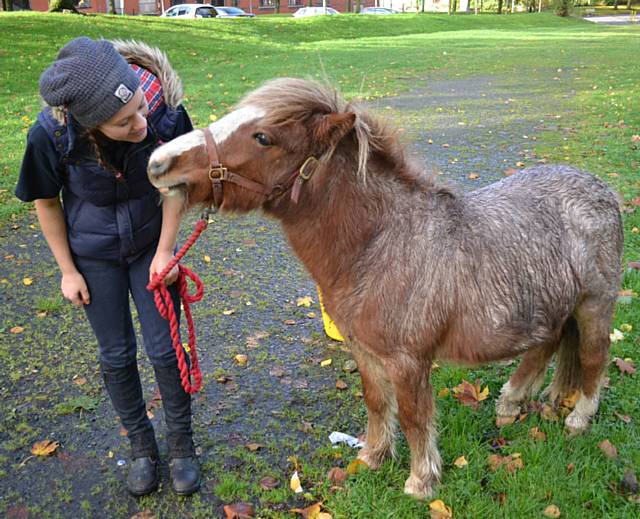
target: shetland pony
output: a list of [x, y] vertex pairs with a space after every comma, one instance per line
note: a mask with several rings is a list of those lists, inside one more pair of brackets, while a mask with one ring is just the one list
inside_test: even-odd
[[422, 498], [430, 495], [442, 469], [437, 446], [430, 372], [435, 359], [474, 364], [522, 356], [522, 361], [502, 390], [495, 406], [499, 422], [519, 414], [521, 402], [539, 390], [552, 355], [557, 354], [556, 368], [546, 396], [554, 403], [576, 388], [581, 396], [564, 422], [573, 433], [585, 430], [597, 409], [603, 372], [607, 363], [611, 322], [620, 279], [623, 239], [618, 200], [604, 182], [583, 171], [562, 164], [532, 167], [484, 188], [462, 194], [444, 186], [411, 161], [393, 131], [359, 105], [345, 102], [329, 86], [301, 79], [282, 78], [271, 81], [247, 95], [231, 113], [203, 130], [196, 130], [158, 148], [151, 157], [148, 169], [150, 181], [166, 196], [182, 196], [186, 206], [213, 204], [224, 212], [244, 212], [260, 209], [280, 221], [293, 249], [323, 292], [325, 307], [349, 343], [361, 375], [368, 415], [366, 444], [358, 456], [374, 470], [393, 451], [397, 419], [411, 449], [411, 468], [404, 492]]

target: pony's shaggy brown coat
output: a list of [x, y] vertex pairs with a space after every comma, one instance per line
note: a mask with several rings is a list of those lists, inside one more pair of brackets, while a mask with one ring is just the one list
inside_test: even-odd
[[[520, 402], [539, 388], [552, 355], [558, 353], [557, 368], [547, 395], [554, 401], [575, 387], [582, 394], [565, 424], [574, 431], [584, 430], [597, 409], [600, 383], [607, 358], [611, 320], [619, 284], [623, 237], [617, 199], [605, 183], [591, 175], [568, 166], [550, 165], [529, 168], [487, 187], [463, 195], [441, 185], [409, 159], [394, 132], [360, 106], [343, 101], [333, 90], [315, 82], [287, 78], [272, 81], [246, 96], [239, 106], [252, 108], [261, 116], [238, 127], [218, 148], [222, 161], [229, 170], [270, 187], [282, 183], [311, 155], [318, 157], [321, 165], [303, 187], [297, 205], [286, 195], [267, 202], [262, 195], [226, 183], [221, 210], [244, 211], [260, 208], [280, 220], [292, 246], [322, 290], [327, 310], [350, 343], [362, 378], [368, 414], [367, 442], [359, 457], [375, 469], [394, 448], [396, 416], [412, 450], [411, 472], [404, 491], [422, 498], [429, 495], [440, 474], [441, 461], [437, 450], [430, 371], [434, 359], [473, 364], [524, 355], [521, 364], [503, 388], [496, 405], [499, 420], [518, 415]], [[184, 194], [189, 205], [211, 202], [205, 146], [195, 146], [174, 157], [170, 147], [158, 149], [150, 159], [149, 177], [156, 186]], [[266, 135], [271, 143], [266, 147], [258, 135]], [[200, 139], [194, 134], [180, 139]]]

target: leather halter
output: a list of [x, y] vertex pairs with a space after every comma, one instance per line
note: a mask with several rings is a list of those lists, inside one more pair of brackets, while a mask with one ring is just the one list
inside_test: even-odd
[[223, 181], [233, 183], [249, 190], [265, 196], [265, 201], [270, 201], [280, 196], [292, 188], [291, 199], [294, 203], [298, 202], [299, 195], [302, 184], [314, 174], [318, 165], [318, 160], [312, 156], [308, 157], [299, 169], [294, 171], [284, 184], [279, 184], [269, 187], [229, 171], [220, 161], [217, 147], [210, 128], [206, 126], [203, 130], [207, 152], [209, 160], [209, 171], [208, 175], [212, 185], [213, 199], [213, 205], [216, 211], [221, 205], [223, 200]]

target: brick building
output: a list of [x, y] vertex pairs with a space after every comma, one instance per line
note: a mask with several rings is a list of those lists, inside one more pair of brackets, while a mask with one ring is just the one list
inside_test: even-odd
[[[214, 5], [239, 7], [246, 11], [257, 15], [266, 14], [272, 14], [277, 12], [276, 5], [277, 0], [178, 0], [115, 0], [116, 9], [117, 13], [152, 15], [156, 15], [173, 5], [184, 3], [210, 3]], [[94, 13], [105, 13], [110, 12], [110, 0], [79, 0], [76, 4], [81, 12]], [[415, 6], [414, 2], [403, 0], [360, 0], [361, 7], [374, 6], [392, 7], [399, 10], [406, 10], [410, 6]], [[322, 0], [280, 0], [279, 12], [283, 14], [292, 13], [301, 7], [309, 5], [322, 6]], [[358, 0], [327, 0], [327, 6], [342, 12], [355, 12], [358, 5]], [[28, 2], [31, 9], [37, 11], [48, 11], [48, 0], [25, 0], [24, 4]]]

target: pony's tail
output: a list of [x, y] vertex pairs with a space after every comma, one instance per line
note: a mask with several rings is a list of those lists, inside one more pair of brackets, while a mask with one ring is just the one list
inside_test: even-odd
[[543, 396], [553, 403], [559, 403], [561, 399], [565, 397], [575, 390], [581, 388], [582, 380], [582, 370], [579, 355], [579, 347], [580, 335], [577, 323], [574, 317], [569, 317], [563, 326], [562, 334], [557, 352], [556, 362], [556, 366], [552, 382], [544, 391]]

